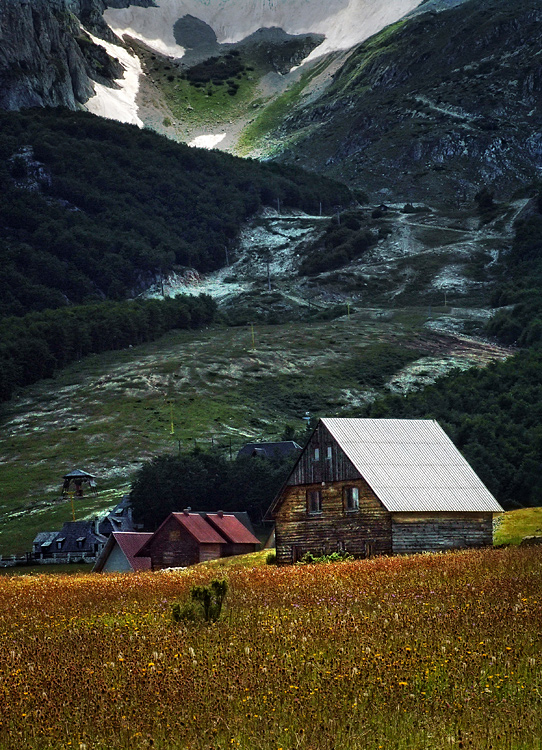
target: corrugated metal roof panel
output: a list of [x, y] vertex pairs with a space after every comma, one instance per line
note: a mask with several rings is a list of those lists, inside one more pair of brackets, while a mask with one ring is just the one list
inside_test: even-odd
[[503, 510], [437, 422], [429, 420], [369, 419], [330, 418], [321, 420], [388, 510], [400, 512], [499, 512]]

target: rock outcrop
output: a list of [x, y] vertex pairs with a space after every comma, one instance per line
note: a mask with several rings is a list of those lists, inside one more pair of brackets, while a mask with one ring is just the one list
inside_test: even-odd
[[[74, 109], [94, 95], [93, 81], [109, 84], [115, 79], [122, 76], [122, 67], [84, 33], [82, 26], [98, 36], [111, 41], [114, 36], [102, 18], [107, 3], [103, 0], [0, 0], [0, 109], [15, 110], [28, 107], [63, 106]], [[130, 0], [111, 0], [110, 5], [117, 8], [126, 6]], [[136, 0], [136, 4], [151, 5], [153, 0]]]
[[335, 77], [333, 84], [317, 99], [292, 109], [281, 126], [267, 137], [268, 155], [301, 163], [307, 168], [332, 175], [383, 199], [429, 200], [445, 203], [472, 201], [482, 185], [490, 185], [498, 197], [508, 195], [520, 186], [537, 180], [542, 166], [542, 66], [536, 41], [542, 32], [542, 11], [537, 0], [517, 0], [512, 7], [507, 0], [475, 0], [442, 13], [430, 12], [405, 21], [360, 45]]

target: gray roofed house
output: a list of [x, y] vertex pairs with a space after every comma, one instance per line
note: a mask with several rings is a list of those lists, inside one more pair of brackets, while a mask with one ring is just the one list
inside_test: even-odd
[[99, 533], [96, 522], [88, 521], [65, 522], [60, 532], [41, 532], [34, 538], [32, 557], [34, 561], [56, 563], [76, 561], [93, 561], [101, 551], [107, 540], [105, 536]]
[[133, 521], [132, 507], [129, 494], [126, 494], [110, 513], [109, 511], [106, 517], [101, 519], [98, 527], [99, 533], [107, 537], [114, 532], [129, 532], [136, 531], [136, 527]]
[[492, 514], [503, 512], [501, 507], [439, 425], [431, 420], [370, 419], [322, 418], [268, 513], [275, 518], [277, 557], [279, 563], [295, 562], [307, 552], [319, 554], [343, 550], [359, 557], [375, 554], [393, 554], [443, 550], [492, 544]]
[[283, 458], [295, 454], [300, 454], [303, 448], [294, 441], [282, 441], [280, 442], [248, 443], [237, 453], [237, 458], [248, 457], [254, 457], [258, 456], [269, 459]]

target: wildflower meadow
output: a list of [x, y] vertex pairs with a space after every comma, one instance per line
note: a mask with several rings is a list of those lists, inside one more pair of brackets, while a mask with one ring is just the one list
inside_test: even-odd
[[448, 748], [539, 750], [542, 746], [542, 549], [511, 548], [280, 568], [271, 565], [227, 569], [228, 592], [221, 618], [216, 622], [174, 622], [171, 605], [186, 599], [192, 586], [208, 583], [216, 572], [203, 566], [181, 571], [115, 575], [37, 575], [0, 577], [0, 748], [101, 750], [149, 748], [193, 750], [336, 750], [438, 750]]

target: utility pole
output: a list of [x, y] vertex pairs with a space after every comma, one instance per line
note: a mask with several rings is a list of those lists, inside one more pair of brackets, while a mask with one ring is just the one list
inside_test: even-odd
[[224, 246], [226, 257], [226, 264], [229, 268], [230, 263], [229, 262], [229, 258], [228, 249], [227, 245]]
[[268, 288], [269, 293], [271, 290], [270, 269], [270, 261], [268, 257], [267, 260], [267, 270]]

